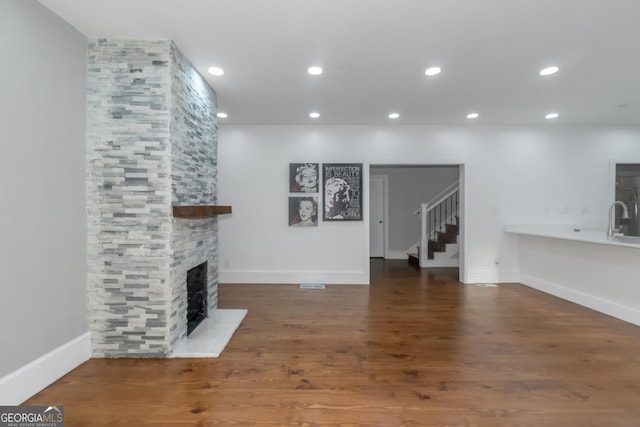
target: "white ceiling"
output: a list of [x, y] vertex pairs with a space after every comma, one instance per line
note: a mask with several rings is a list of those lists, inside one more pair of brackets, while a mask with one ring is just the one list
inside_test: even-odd
[[[46, 6], [88, 37], [172, 39], [218, 93], [219, 110], [230, 115], [220, 124], [443, 125], [474, 124], [507, 125], [552, 124], [543, 118], [548, 111], [561, 114], [553, 124], [640, 124], [640, 0], [40, 0]], [[544, 78], [537, 71], [551, 63], [561, 67], [558, 74]], [[428, 79], [423, 71], [431, 65], [441, 65], [443, 73]], [[309, 76], [306, 71], [310, 65], [321, 65], [325, 71], [321, 76]], [[206, 70], [214, 64], [225, 69], [223, 77], [210, 76]], [[321, 112], [319, 120], [307, 117], [311, 110]], [[479, 119], [466, 119], [467, 112], [478, 111]], [[387, 119], [389, 112], [400, 112], [400, 119]]]

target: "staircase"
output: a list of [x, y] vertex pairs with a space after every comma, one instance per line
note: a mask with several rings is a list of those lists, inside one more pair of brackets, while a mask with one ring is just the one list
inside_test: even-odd
[[444, 224], [444, 231], [436, 231], [435, 235], [435, 239], [428, 239], [428, 245], [427, 243], [428, 250], [427, 259], [433, 260], [437, 252], [446, 252], [446, 248], [447, 244], [453, 244], [457, 243], [459, 231], [459, 218], [456, 216], [453, 222]]
[[[423, 203], [416, 213], [421, 217], [421, 237], [419, 242], [416, 246], [417, 251], [408, 253], [408, 260], [410, 264], [418, 268], [433, 267], [450, 267], [459, 266], [459, 248], [458, 243], [460, 218], [459, 213], [459, 183], [455, 182], [427, 203]], [[426, 247], [426, 251], [421, 249]]]

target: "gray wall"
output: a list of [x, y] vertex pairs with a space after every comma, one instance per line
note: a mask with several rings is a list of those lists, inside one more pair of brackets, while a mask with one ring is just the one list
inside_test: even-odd
[[2, 202], [0, 209], [0, 369], [0, 378], [86, 332], [86, 230], [85, 197], [85, 93], [86, 41], [84, 37], [36, 1], [0, 0], [0, 194]]
[[371, 166], [370, 175], [388, 175], [388, 194], [389, 218], [387, 219], [389, 228], [389, 238], [388, 249], [392, 251], [404, 251], [420, 240], [420, 223], [419, 218], [414, 212], [419, 208], [421, 203], [428, 201], [458, 179], [459, 173], [459, 166]]

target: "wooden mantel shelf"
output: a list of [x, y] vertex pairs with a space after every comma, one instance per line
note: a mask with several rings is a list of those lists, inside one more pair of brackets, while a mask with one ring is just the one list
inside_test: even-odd
[[233, 212], [231, 206], [203, 205], [201, 206], [173, 206], [173, 216], [179, 218], [194, 219], [211, 217], [223, 214], [229, 214]]

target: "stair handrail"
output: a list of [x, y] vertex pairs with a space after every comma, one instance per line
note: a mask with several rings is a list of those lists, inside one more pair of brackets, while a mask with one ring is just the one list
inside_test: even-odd
[[420, 209], [419, 207], [414, 213], [421, 216], [422, 212], [426, 204], [426, 209], [425, 213], [431, 210], [459, 190], [459, 181], [457, 180], [451, 184], [427, 202], [422, 203]]

